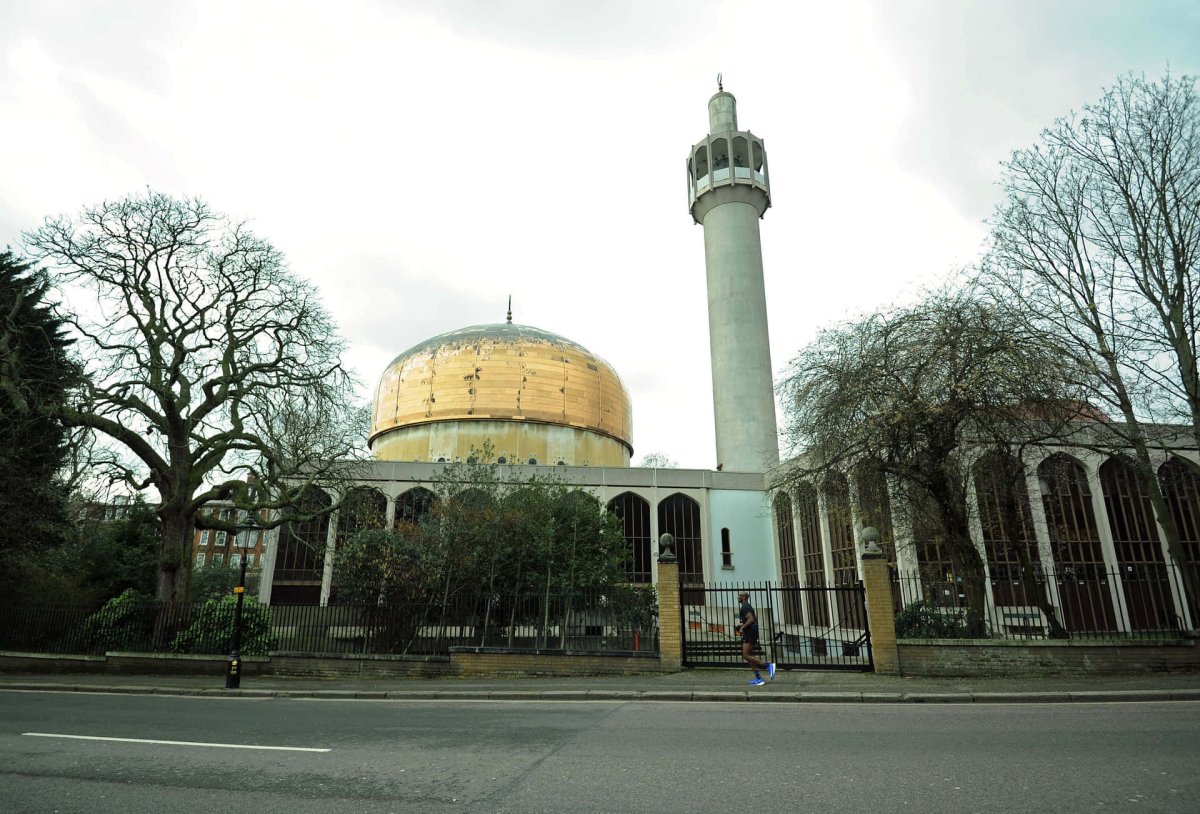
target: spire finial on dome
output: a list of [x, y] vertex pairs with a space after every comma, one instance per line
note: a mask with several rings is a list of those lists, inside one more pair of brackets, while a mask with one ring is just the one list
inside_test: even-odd
[[507, 323], [512, 324], [512, 298], [510, 294], [508, 298]]
[[718, 91], [723, 93], [723, 78], [721, 73], [718, 73], [717, 77], [718, 87]]

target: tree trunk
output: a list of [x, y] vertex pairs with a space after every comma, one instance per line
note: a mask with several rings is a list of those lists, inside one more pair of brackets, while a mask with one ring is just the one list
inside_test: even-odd
[[[986, 614], [986, 605], [984, 573], [981, 560], [968, 536], [957, 538], [960, 542], [949, 545], [950, 560], [956, 575], [962, 579], [964, 592], [966, 596], [966, 634], [972, 638], [986, 638], [986, 626], [984, 622]], [[952, 530], [948, 529], [948, 535], [953, 534]], [[964, 525], [960, 531], [967, 531]], [[960, 543], [965, 539], [966, 544]]]
[[162, 535], [157, 570], [156, 599], [164, 604], [171, 605], [188, 602], [189, 598], [192, 546], [192, 527], [186, 514], [181, 510], [165, 507], [158, 512], [162, 523]]
[[[966, 632], [971, 638], [983, 638], [987, 632], [984, 623], [986, 605], [982, 561], [970, 537], [966, 500], [961, 489], [956, 489], [951, 477], [940, 467], [929, 478], [927, 490], [938, 509], [946, 536], [948, 553], [956, 576], [962, 578], [967, 602]], [[949, 453], [944, 453], [940, 459], [949, 460]]]

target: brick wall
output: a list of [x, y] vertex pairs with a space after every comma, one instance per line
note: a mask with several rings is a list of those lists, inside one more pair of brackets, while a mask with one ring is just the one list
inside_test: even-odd
[[898, 645], [901, 674], [909, 676], [1001, 676], [1071, 674], [1131, 674], [1151, 672], [1200, 670], [1200, 650], [1194, 640], [1154, 641], [1088, 642], [900, 640]]
[[297, 677], [344, 678], [376, 678], [431, 677], [458, 674], [448, 658], [442, 657], [404, 656], [319, 656], [275, 654], [270, 657], [270, 664], [266, 672], [272, 675]]
[[658, 582], [656, 586], [659, 607], [660, 670], [676, 672], [682, 669], [682, 660], [683, 654], [680, 587], [678, 571], [678, 564], [673, 555], [665, 559], [660, 555], [658, 562]]
[[107, 660], [101, 656], [85, 656], [23, 653], [19, 652], [0, 652], [0, 672], [35, 673], [104, 673]]
[[[156, 675], [207, 675], [224, 676], [228, 657], [224, 655], [207, 655], [111, 652], [106, 654], [104, 672], [112, 674]], [[263, 656], [243, 656], [241, 670], [243, 676], [260, 675], [266, 673], [271, 659]]]
[[662, 670], [657, 654], [620, 654], [573, 651], [512, 651], [501, 648], [451, 648], [451, 662], [460, 676], [540, 675], [566, 676], [583, 675], [656, 673]]
[[894, 675], [901, 672], [895, 627], [890, 578], [887, 561], [883, 553], [877, 550], [864, 552], [861, 558], [867, 617], [871, 636], [874, 671], [881, 674]]

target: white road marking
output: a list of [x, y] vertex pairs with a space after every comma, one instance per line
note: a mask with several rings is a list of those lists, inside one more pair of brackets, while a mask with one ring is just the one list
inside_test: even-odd
[[262, 745], [240, 744], [231, 744], [200, 742], [110, 737], [47, 733], [27, 732], [21, 734], [25, 736], [101, 741], [166, 745], [240, 749], [248, 749], [326, 753], [332, 750], [328, 748], [318, 748]]

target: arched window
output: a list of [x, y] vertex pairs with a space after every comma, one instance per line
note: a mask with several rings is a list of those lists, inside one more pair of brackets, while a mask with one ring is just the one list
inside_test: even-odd
[[[726, 138], [719, 138], [712, 141], [712, 166], [715, 174], [730, 167], [729, 147]], [[724, 173], [721, 177], [728, 178], [728, 173]], [[718, 177], [714, 174], [714, 181]]]
[[841, 473], [833, 472], [827, 476], [823, 487], [831, 537], [831, 550], [833, 565], [833, 586], [844, 587], [856, 584], [858, 580], [853, 537], [853, 524], [848, 480]]
[[950, 607], [959, 606], [959, 590], [952, 558], [948, 550], [943, 522], [940, 513], [930, 497], [918, 487], [913, 486], [908, 489], [908, 498], [912, 527], [914, 550], [922, 584], [929, 597], [936, 603]]
[[996, 450], [981, 457], [972, 469], [987, 564], [989, 569], [994, 602], [998, 606], [1027, 606], [1035, 604], [1039, 596], [1033, 592], [1044, 590], [1044, 579], [1033, 528], [1032, 513], [1022, 463], [1011, 456], [1003, 456]]
[[[807, 586], [811, 588], [825, 588], [828, 583], [825, 566], [817, 489], [812, 484], [802, 484], [796, 491], [796, 518], [801, 537], [805, 578]], [[828, 608], [819, 592], [808, 593], [808, 618], [810, 624], [818, 626], [829, 626]]]
[[609, 501], [608, 510], [621, 519], [626, 543], [629, 556], [625, 564], [626, 575], [630, 583], [639, 584], [647, 584], [651, 582], [651, 555], [652, 547], [649, 502], [635, 494], [626, 491]]
[[1162, 491], [1176, 524], [1180, 540], [1186, 553], [1189, 564], [1195, 566], [1200, 563], [1200, 480], [1187, 465], [1177, 458], [1173, 457], [1160, 466], [1158, 473]]
[[405, 523], [412, 525], [417, 525], [430, 513], [436, 504], [437, 498], [433, 492], [423, 487], [414, 487], [404, 492], [396, 499], [395, 514], [395, 524]]
[[785, 492], [775, 496], [774, 507], [777, 547], [781, 586], [784, 590], [783, 621], [790, 624], [803, 624], [801, 594], [799, 590], [798, 562], [791, 500]]
[[705, 582], [702, 551], [702, 535], [700, 505], [693, 499], [677, 492], [658, 503], [658, 521], [660, 533], [671, 533], [675, 539], [676, 551], [679, 562], [679, 573], [681, 582], [685, 585], [702, 586]]
[[[1158, 476], [1163, 494], [1175, 523], [1186, 561], [1183, 565], [1195, 570], [1200, 561], [1200, 481], [1187, 464], [1173, 456], [1159, 468]], [[1200, 596], [1196, 596], [1191, 603], [1191, 615], [1194, 625], [1200, 617]]]
[[329, 513], [324, 513], [332, 504], [332, 500], [324, 491], [310, 486], [302, 494], [294, 507], [296, 518], [285, 522], [280, 527], [273, 575], [272, 598], [276, 604], [299, 603], [315, 603], [319, 601], [322, 572], [321, 561], [325, 547], [329, 524]]
[[1149, 496], [1139, 480], [1133, 461], [1113, 456], [1102, 464], [1099, 471], [1118, 564], [1122, 566], [1128, 563], [1162, 563], [1162, 551]]
[[1099, 471], [1126, 607], [1133, 630], [1171, 630], [1175, 610], [1150, 497], [1139, 478], [1134, 463], [1127, 459], [1113, 456], [1101, 466]]
[[339, 546], [359, 531], [368, 528], [383, 528], [386, 523], [387, 499], [377, 488], [361, 486], [351, 489], [347, 492], [338, 513], [337, 541]]
[[737, 170], [743, 170], [737, 174], [741, 177], [749, 177], [750, 158], [747, 141], [744, 136], [737, 136], [732, 139], [731, 155], [730, 159], [733, 167]]
[[[853, 537], [853, 520], [848, 479], [842, 473], [831, 472], [826, 478], [823, 488], [831, 539], [832, 571], [832, 587], [845, 588], [857, 585], [858, 579], [856, 556]], [[857, 618], [857, 607], [849, 591], [837, 592], [838, 616], [839, 620], [851, 620]]]
[[709, 174], [708, 150], [706, 146], [701, 146], [696, 149], [694, 168], [694, 177], [696, 181], [699, 181]]
[[[386, 524], [387, 499], [376, 487], [358, 486], [347, 491], [337, 513], [336, 547], [333, 555], [335, 560], [348, 540], [362, 530], [383, 528]], [[337, 588], [336, 582], [332, 587], [330, 602], [336, 602]]]
[[1078, 461], [1062, 453], [1057, 453], [1044, 460], [1037, 468], [1056, 572], [1055, 576], [1063, 606], [1065, 626], [1069, 632], [1110, 631], [1115, 628], [1114, 614], [1108, 588], [1108, 574], [1105, 566], [1087, 478], [1082, 466]]

